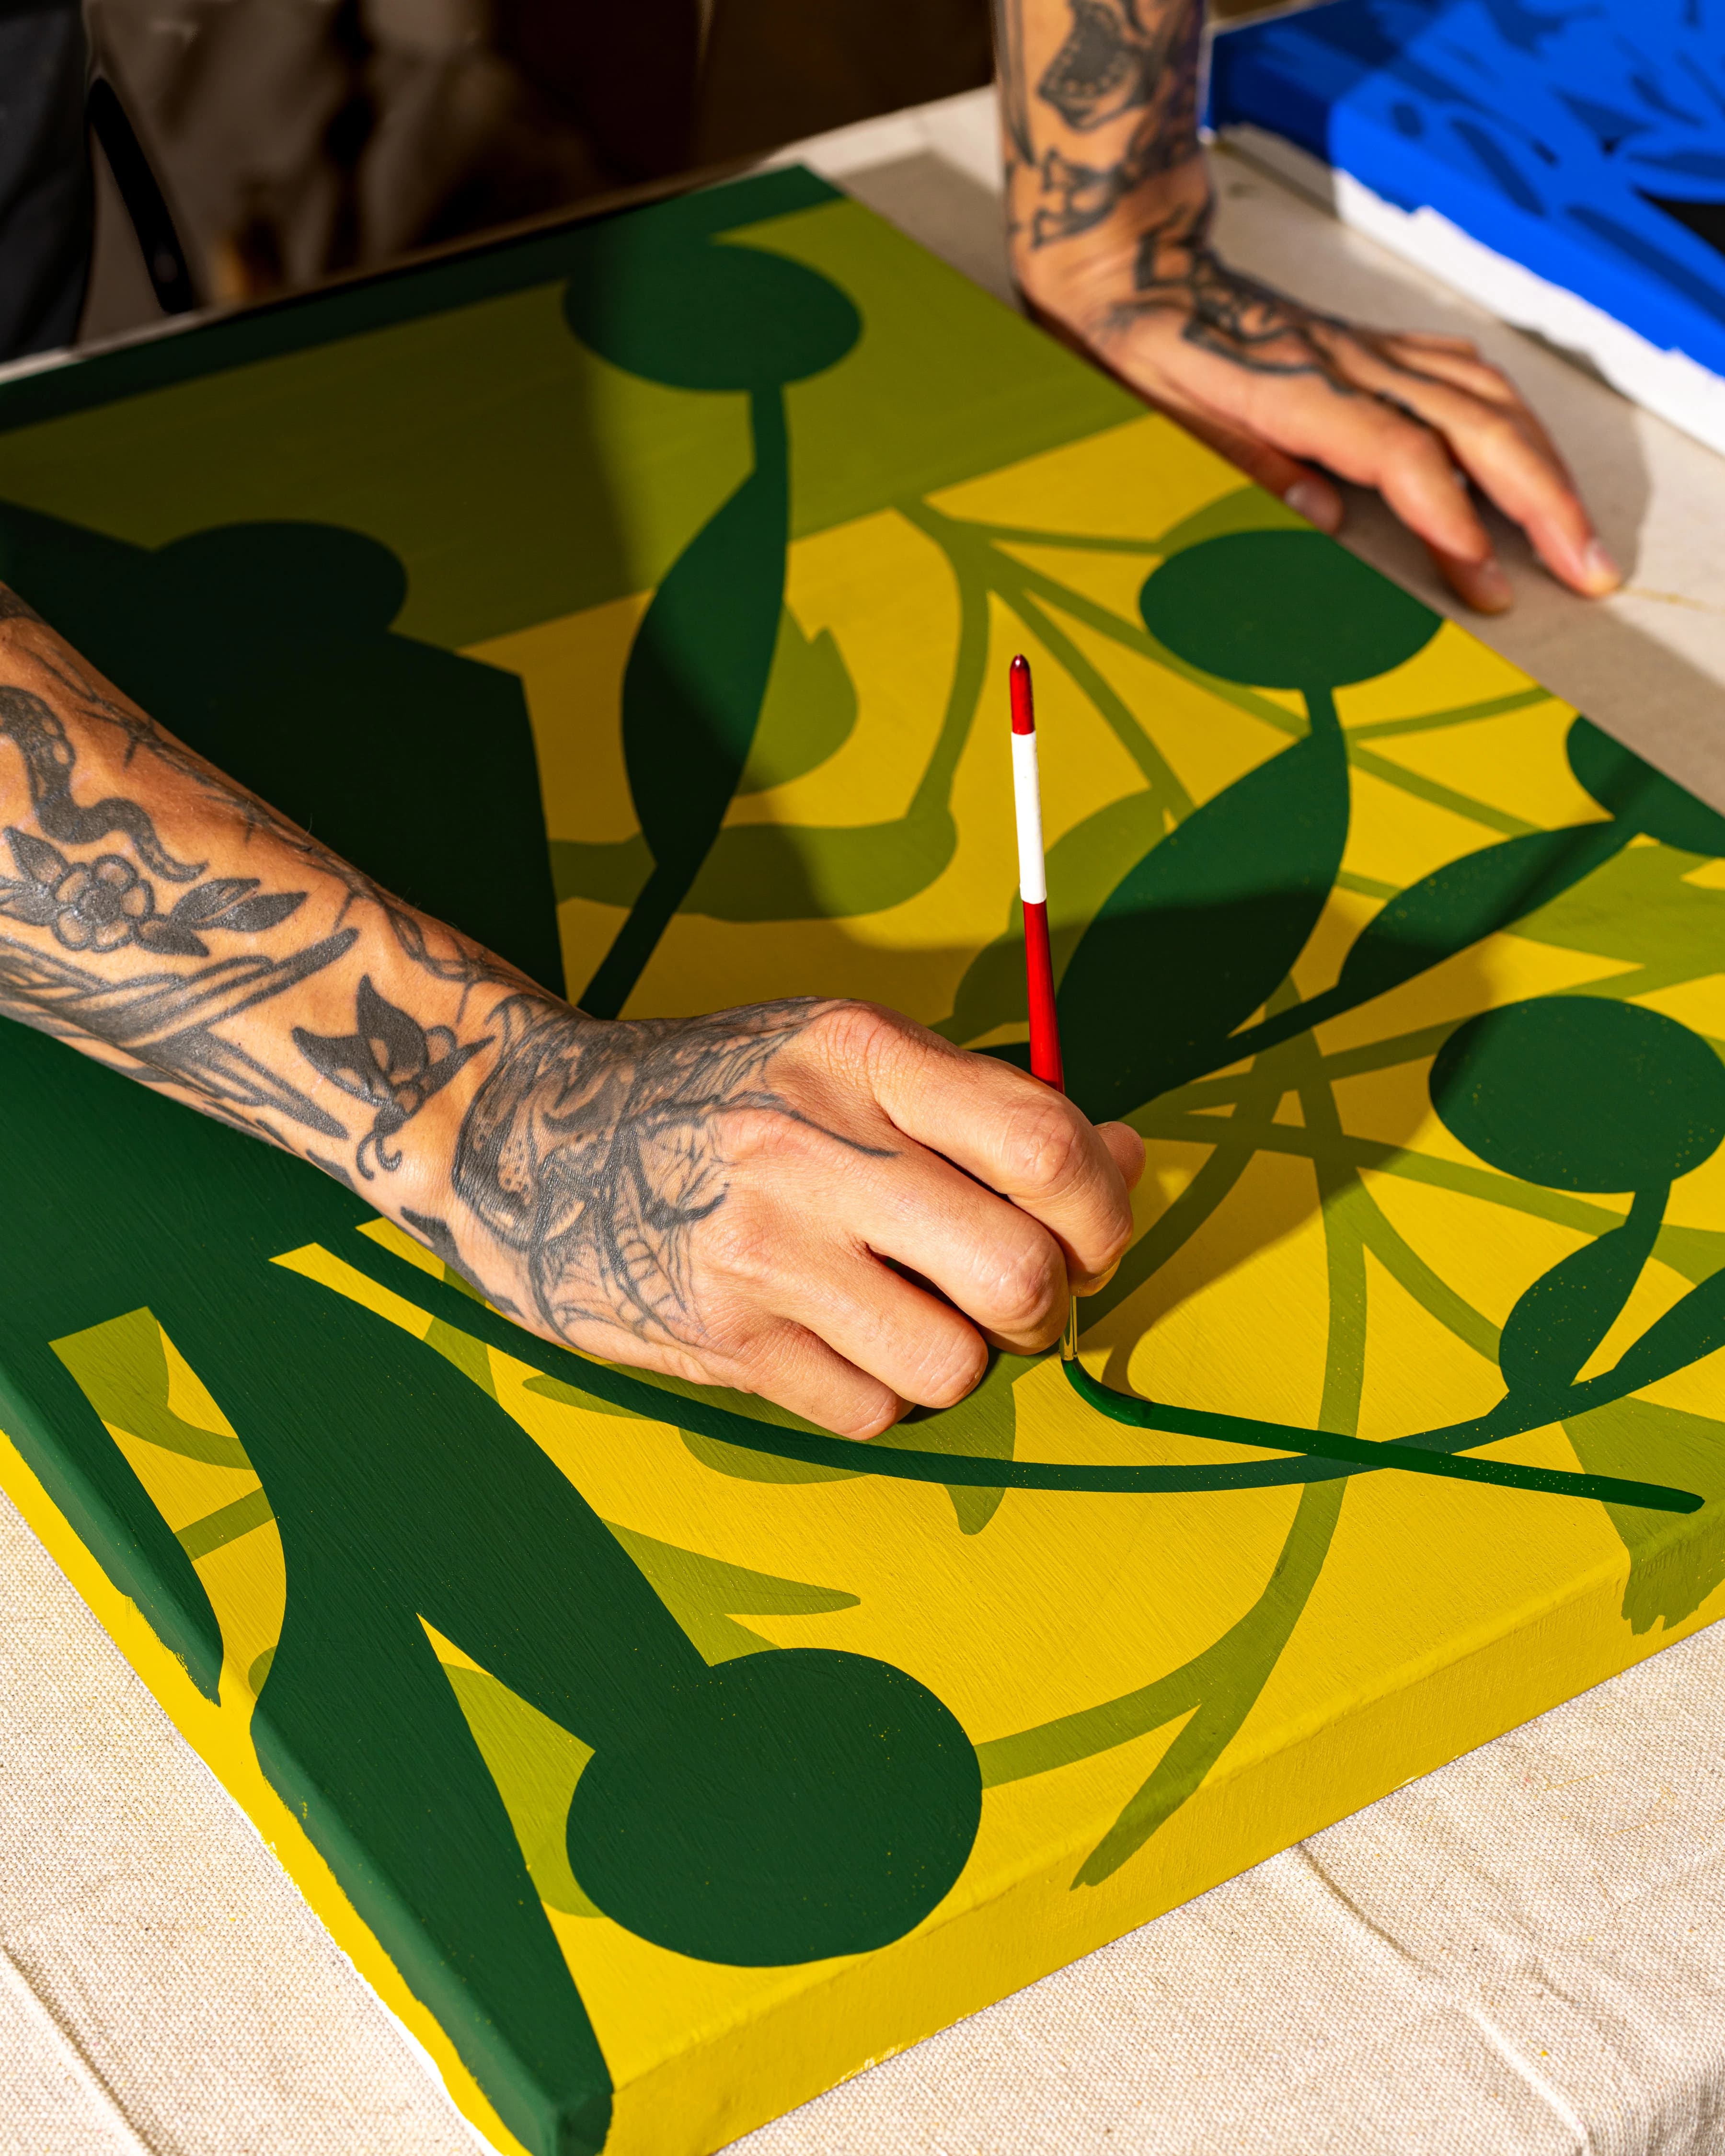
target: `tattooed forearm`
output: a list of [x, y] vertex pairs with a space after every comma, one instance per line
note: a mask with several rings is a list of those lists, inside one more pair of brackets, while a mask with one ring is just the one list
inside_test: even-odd
[[524, 985], [518, 971], [445, 924], [428, 921], [280, 812], [183, 744], [146, 714], [109, 695], [68, 648], [58, 642], [39, 654], [40, 662], [76, 715], [123, 742], [127, 766], [141, 752], [165, 771], [191, 783], [218, 811], [234, 819], [244, 844], [266, 837], [337, 885], [348, 905], [361, 904], [377, 909], [403, 955], [434, 978], [465, 988], [488, 983], [514, 988]]
[[847, 1163], [892, 1153], [814, 1119], [805, 1104], [833, 1098], [829, 1082], [784, 1091], [775, 1062], [833, 1007], [810, 998], [679, 1021], [596, 1022], [542, 993], [478, 945], [395, 901], [129, 706], [45, 629], [28, 623], [0, 646], [0, 1013], [52, 1034], [174, 1100], [293, 1152], [388, 1212], [492, 1306], [570, 1343], [686, 1368], [712, 1348], [712, 1253], [744, 1246], [701, 1231], [784, 1141]]
[[[1191, 161], [1197, 154], [1197, 95], [1200, 16], [1198, 0], [997, 0], [997, 44], [1014, 231], [1034, 250], [1102, 226], [1119, 205], [1153, 179]], [[1040, 34], [1043, 49], [1064, 12], [1065, 33], [1037, 74], [1033, 98], [1027, 80]], [[1096, 150], [1077, 138], [1096, 138]]]

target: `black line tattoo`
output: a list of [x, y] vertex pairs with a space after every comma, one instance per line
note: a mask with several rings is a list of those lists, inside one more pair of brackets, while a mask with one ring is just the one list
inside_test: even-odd
[[1180, 206], [1147, 228], [1137, 241], [1132, 297], [1116, 303], [1101, 327], [1102, 337], [1118, 334], [1147, 313], [1163, 312], [1183, 317], [1180, 333], [1184, 341], [1250, 372], [1287, 376], [1317, 374], [1339, 396], [1359, 394], [1332, 356], [1331, 339], [1350, 333], [1346, 325], [1296, 302], [1221, 262], [1208, 244], [1214, 206], [1209, 200]]
[[380, 996], [368, 975], [362, 978], [357, 993], [357, 1032], [343, 1036], [324, 1036], [296, 1026], [291, 1034], [297, 1050], [331, 1082], [376, 1111], [371, 1129], [361, 1137], [355, 1158], [361, 1178], [373, 1179], [367, 1152], [387, 1172], [399, 1168], [403, 1155], [388, 1151], [388, 1141], [482, 1049], [492, 1045], [491, 1035], [458, 1045], [455, 1032], [444, 1024], [425, 1029], [409, 1013]]
[[[93, 1049], [114, 1067], [151, 1086], [182, 1091], [217, 1118], [282, 1143], [280, 1133], [260, 1117], [273, 1114], [328, 1137], [345, 1140], [347, 1130], [298, 1086], [217, 1032], [216, 1027], [337, 962], [357, 940], [358, 931], [346, 927], [282, 957], [249, 952], [223, 957], [186, 973], [157, 969], [115, 979], [84, 963], [136, 948], [159, 959], [210, 957], [209, 933], [249, 938], [279, 927], [305, 902], [306, 891], [264, 892], [259, 877], [202, 877], [207, 864], [180, 862], [162, 844], [151, 816], [140, 803], [118, 794], [81, 804], [72, 793], [78, 753], [60, 716], [32, 690], [0, 684], [0, 740], [10, 741], [21, 757], [39, 833], [8, 826], [4, 834], [16, 875], [0, 875], [0, 916], [51, 935], [58, 950], [0, 934], [0, 1014]], [[154, 881], [117, 850], [77, 860], [68, 850], [117, 836], [128, 843], [153, 876], [185, 887], [164, 911]]]
[[17, 879], [0, 878], [0, 913], [32, 925], [49, 927], [63, 947], [105, 953], [135, 944], [157, 955], [204, 957], [210, 950], [198, 930], [251, 934], [277, 926], [304, 903], [304, 891], [258, 896], [258, 878], [215, 878], [183, 891], [167, 914], [158, 912], [155, 888], [122, 856], [105, 853], [92, 862], [73, 862], [45, 839], [8, 826], [4, 834], [19, 874]]
[[813, 998], [784, 1001], [691, 1019], [576, 1024], [560, 1007], [525, 994], [509, 998], [490, 1016], [502, 1037], [498, 1056], [463, 1119], [452, 1178], [455, 1193], [501, 1242], [521, 1255], [539, 1317], [556, 1333], [594, 1319], [622, 1327], [644, 1340], [695, 1342], [704, 1330], [691, 1291], [691, 1249], [694, 1231], [723, 1204], [729, 1191], [726, 1120], [748, 1110], [808, 1120], [763, 1082], [772, 1058], [828, 1006]]
[[18, 594], [4, 584], [0, 584], [0, 622], [18, 619], [40, 624], [43, 618]]
[[193, 882], [207, 865], [177, 861], [160, 843], [151, 817], [135, 802], [115, 796], [81, 808], [73, 802], [69, 784], [76, 756], [62, 721], [41, 697], [18, 687], [0, 686], [0, 737], [13, 740], [23, 757], [35, 819], [49, 837], [68, 844], [86, 844], [117, 833], [126, 836], [151, 870], [174, 882]]
[[[1111, 163], [1086, 163], [1050, 146], [1036, 161], [1026, 124], [1023, 162], [1037, 166], [1040, 199], [1029, 223], [1029, 244], [1035, 249], [1092, 229], [1147, 180], [1174, 169], [1197, 153], [1197, 100], [1200, 12], [1196, 0], [1067, 0], [1072, 19], [1068, 35], [1037, 85], [1037, 96], [1077, 133], [1092, 133], [1135, 111], [1142, 113], [1122, 151]], [[1003, 39], [1003, 50], [1017, 72], [1023, 45]]]
[[404, 904], [290, 820], [167, 732], [145, 714], [105, 695], [64, 644], [35, 655], [84, 718], [117, 732], [125, 739], [126, 763], [141, 750], [163, 767], [185, 778], [240, 819], [247, 843], [259, 832], [270, 835], [305, 863], [331, 877], [345, 893], [345, 905], [361, 901], [377, 907], [403, 956], [433, 978], [466, 989], [489, 983], [516, 989], [526, 985], [519, 972], [453, 928], [438, 924], [446, 947], [433, 948], [422, 919]]
[[347, 1129], [302, 1091], [217, 1033], [216, 1025], [289, 989], [343, 957], [357, 939], [357, 931], [346, 928], [282, 959], [258, 955], [222, 958], [188, 973], [147, 973], [114, 982], [52, 951], [40, 951], [10, 937], [0, 936], [0, 1013], [59, 1037], [95, 1042], [114, 1052], [107, 1060], [146, 1085], [183, 1086], [222, 1119], [252, 1128], [244, 1117], [256, 1110], [273, 1112], [326, 1136], [346, 1139]]

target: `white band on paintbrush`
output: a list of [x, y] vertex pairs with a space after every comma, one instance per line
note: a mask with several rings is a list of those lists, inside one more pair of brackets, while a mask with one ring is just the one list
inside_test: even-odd
[[1011, 735], [1012, 743], [1021, 898], [1027, 904], [1045, 904], [1046, 889], [1036, 735], [1033, 733]]

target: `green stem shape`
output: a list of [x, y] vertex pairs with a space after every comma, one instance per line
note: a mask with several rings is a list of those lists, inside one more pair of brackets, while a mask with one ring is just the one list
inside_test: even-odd
[[[649, 1419], [776, 1457], [892, 1479], [954, 1486], [1117, 1494], [1163, 1494], [1265, 1487], [1287, 1481], [1332, 1480], [1368, 1466], [1420, 1469], [1418, 1455], [1442, 1455], [1509, 1437], [1630, 1389], [1610, 1373], [1575, 1387], [1563, 1403], [1517, 1419], [1508, 1401], [1486, 1417], [1387, 1443], [1345, 1442], [1270, 1422], [1162, 1407], [1096, 1387], [1093, 1404], [1117, 1421], [1304, 1455], [1292, 1460], [1204, 1466], [1045, 1462], [892, 1450], [773, 1425], [726, 1408], [665, 1392], [645, 1379], [552, 1345], [417, 1271], [411, 1282], [412, 1299], [424, 1309], [529, 1364], [573, 1395], [591, 1397]], [[1701, 1499], [1647, 1485], [1488, 1462], [1469, 1462], [1492, 1471], [1471, 1479], [1679, 1512], [1696, 1510]], [[343, 1252], [347, 1263], [398, 1293], [406, 1262], [359, 1238]], [[1455, 1462], [1428, 1471], [1452, 1473]]]
[[609, 950], [578, 1000], [595, 1018], [619, 1014], [713, 846], [745, 767], [766, 694], [783, 604], [788, 530], [788, 442], [783, 390], [774, 384], [749, 393], [756, 462], [752, 473], [687, 545], [661, 583], [638, 630], [624, 674], [622, 721], [625, 762], [635, 807], [655, 865]]

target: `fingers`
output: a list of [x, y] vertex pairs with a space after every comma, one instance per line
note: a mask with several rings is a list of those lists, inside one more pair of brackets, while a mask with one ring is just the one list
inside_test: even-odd
[[860, 1045], [874, 1098], [897, 1130], [949, 1161], [1040, 1224], [1058, 1243], [1076, 1291], [1086, 1293], [1117, 1261], [1131, 1238], [1132, 1220], [1127, 1180], [1107, 1142], [1070, 1101], [1031, 1077], [995, 1059], [966, 1054], [910, 1022], [870, 1012], [873, 1025]]
[[1510, 582], [1496, 557], [1489, 552], [1482, 561], [1471, 562], [1428, 545], [1428, 551], [1435, 570], [1466, 607], [1491, 615], [1508, 611], [1513, 604], [1513, 592]]
[[[1555, 576], [1584, 593], [1600, 596], [1620, 582], [1620, 575], [1598, 539], [1569, 475], [1547, 434], [1505, 377], [1476, 357], [1393, 338], [1377, 340], [1344, 337], [1337, 341], [1332, 357], [1349, 378], [1378, 395], [1393, 398], [1439, 435], [1455, 459], [1505, 515], [1524, 527], [1536, 551]], [[1414, 526], [1434, 546], [1469, 560], [1467, 550], [1446, 547], [1439, 532]], [[1507, 582], [1497, 598], [1498, 606], [1509, 603]]]
[[[691, 1364], [696, 1382], [726, 1384], [765, 1399], [839, 1435], [864, 1441], [880, 1435], [900, 1419], [906, 1401], [891, 1387], [840, 1353], [811, 1329], [787, 1319], [763, 1324], [752, 1334], [746, 1353], [729, 1356], [716, 1352], [678, 1359]], [[980, 1365], [986, 1362], [978, 1341], [976, 1353]]]
[[1462, 337], [1354, 331], [1291, 306], [1286, 326], [1291, 352], [1303, 343], [1308, 363], [1272, 367], [1186, 337], [1173, 317], [1143, 316], [1110, 347], [1114, 369], [1323, 530], [1337, 529], [1343, 507], [1323, 472], [1379, 490], [1394, 513], [1428, 544], [1439, 572], [1469, 606], [1501, 613], [1513, 597], [1456, 468], [1525, 531], [1536, 552], [1554, 575], [1579, 592], [1597, 597], [1617, 587], [1621, 574], [1599, 540], [1562, 458], [1511, 382]]
[[[987, 1348], [977, 1329], [952, 1306], [893, 1270], [862, 1247], [832, 1245], [822, 1252], [815, 1264], [787, 1274], [780, 1301], [783, 1317], [825, 1344], [828, 1349], [874, 1380], [900, 1401], [937, 1409], [953, 1406], [973, 1389], [987, 1369]], [[1065, 1286], [1060, 1283], [1060, 1301], [1064, 1310]]]

